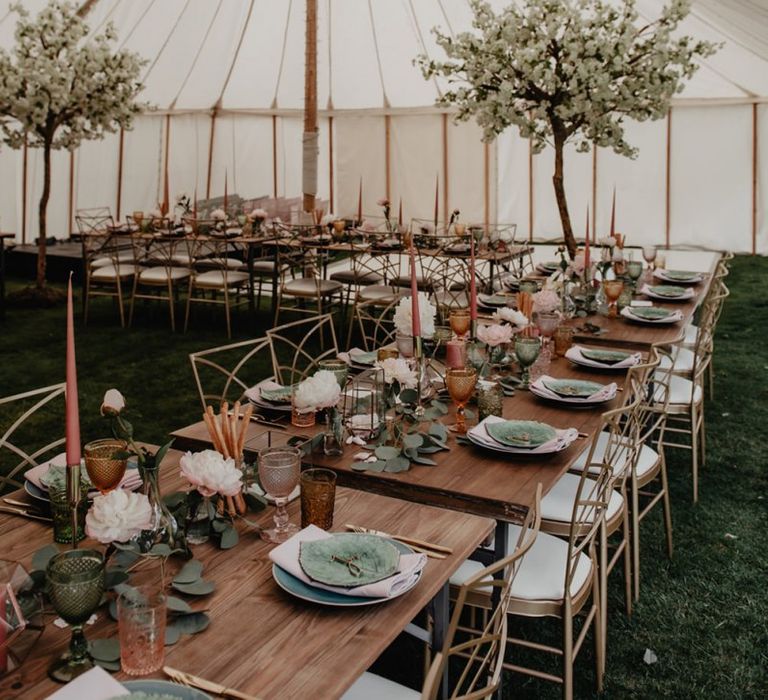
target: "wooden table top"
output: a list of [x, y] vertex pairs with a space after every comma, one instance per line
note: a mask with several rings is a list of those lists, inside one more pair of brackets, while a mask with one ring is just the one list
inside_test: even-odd
[[[361, 450], [355, 444], [345, 446], [344, 454], [338, 457], [327, 457], [318, 450], [305, 459], [306, 463], [330, 468], [337, 472], [340, 483], [359, 489], [426, 504], [444, 507], [510, 522], [521, 523], [534, 499], [537, 484], [541, 481], [545, 495], [590, 441], [586, 438], [580, 438], [562, 452], [539, 456], [498, 455], [474, 446], [458, 445], [452, 435], [448, 438], [451, 450], [429, 455], [438, 465], [434, 467], [414, 465], [407, 471], [398, 474], [352, 471], [353, 455]], [[571, 408], [539, 398], [527, 391], [517, 391], [514, 396], [505, 398], [503, 412], [504, 418], [542, 421], [559, 428], [573, 427], [590, 436], [601, 428], [602, 413], [622, 403], [625, 396], [620, 391], [614, 400], [593, 408]], [[622, 388], [627, 375], [624, 371], [604, 372], [576, 366], [561, 358], [553, 360], [549, 372], [552, 376], [585, 379], [606, 383], [614, 381]], [[173, 432], [176, 447], [180, 449], [201, 449], [211, 444], [205, 425], [202, 421]], [[245, 447], [267, 428], [262, 424], [251, 423]], [[310, 436], [320, 427], [301, 430], [285, 424], [284, 431]], [[445, 422], [453, 422], [452, 408]]]
[[[211, 620], [209, 628], [194, 636], [183, 635], [178, 643], [166, 648], [166, 664], [267, 700], [274, 698], [334, 698], [340, 696], [373, 662], [441, 588], [458, 567], [494, 529], [492, 520], [344, 488], [337, 488], [334, 531], [349, 522], [397, 534], [404, 534], [452, 547], [454, 553], [443, 560], [429, 559], [418, 584], [408, 593], [384, 604], [344, 609], [325, 607], [303, 602], [282, 591], [273, 580], [268, 553], [272, 546], [239, 525], [241, 538], [235, 548], [225, 551], [210, 543], [194, 547], [194, 555], [204, 563], [203, 577], [216, 583], [216, 590], [209, 597], [188, 600], [194, 609], [207, 610]], [[0, 698], [32, 700], [46, 697], [60, 686], [47, 678], [46, 669], [53, 658], [66, 650], [70, 631], [55, 628], [48, 617], [45, 630], [22, 667], [0, 680]], [[3, 557], [29, 565], [33, 553], [51, 541], [50, 526], [11, 515], [0, 515], [0, 537], [3, 543]], [[161, 483], [166, 494], [183, 486], [177, 467], [181, 452], [171, 450], [163, 463]], [[86, 627], [86, 636], [91, 639], [115, 636], [117, 624], [101, 609], [96, 625]], [[273, 510], [271, 506], [253, 519], [262, 525], [272, 520]], [[299, 520], [297, 500], [288, 507], [293, 523]], [[171, 558], [166, 575], [172, 576], [181, 563]], [[23, 499], [23, 491], [12, 495]], [[128, 680], [121, 672], [115, 677]]]
[[[661, 302], [639, 294], [638, 299], [651, 300], [654, 306], [681, 311], [683, 319], [673, 324], [651, 324], [634, 322], [620, 316], [613, 318], [596, 315], [584, 318], [573, 319], [568, 323], [577, 328], [587, 321], [607, 330], [605, 334], [598, 335], [577, 331], [574, 337], [578, 342], [646, 350], [657, 344], [671, 344], [680, 340], [683, 336], [687, 325], [691, 320], [699, 305], [707, 295], [714, 275], [710, 272], [704, 273], [702, 282], [692, 286], [696, 294], [689, 300], [684, 302]], [[643, 276], [638, 282], [638, 289], [645, 284], [662, 284], [660, 280], [650, 281], [645, 272]]]

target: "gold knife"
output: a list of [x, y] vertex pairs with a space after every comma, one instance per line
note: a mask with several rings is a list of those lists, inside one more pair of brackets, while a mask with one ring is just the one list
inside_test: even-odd
[[345, 527], [350, 530], [361, 532], [368, 534], [376, 535], [393, 539], [420, 548], [428, 549], [438, 553], [447, 554], [452, 554], [453, 550], [449, 547], [444, 546], [409, 537], [389, 534], [385, 532], [353, 525], [347, 523]]
[[173, 680], [184, 685], [195, 687], [210, 693], [224, 697], [234, 698], [237, 700], [259, 700], [258, 698], [222, 685], [196, 676], [191, 674], [165, 665], [162, 670]]
[[0, 506], [0, 513], [5, 513], [17, 515], [28, 518], [50, 523], [52, 522], [52, 518], [39, 514], [33, 513], [25, 509], [6, 506]]

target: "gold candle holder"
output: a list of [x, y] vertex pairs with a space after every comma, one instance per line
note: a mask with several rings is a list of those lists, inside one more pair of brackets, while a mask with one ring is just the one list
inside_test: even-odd
[[66, 473], [66, 487], [68, 500], [70, 505], [72, 522], [72, 549], [78, 549], [78, 513], [80, 502], [82, 497], [81, 490], [81, 476], [82, 462], [67, 466]]

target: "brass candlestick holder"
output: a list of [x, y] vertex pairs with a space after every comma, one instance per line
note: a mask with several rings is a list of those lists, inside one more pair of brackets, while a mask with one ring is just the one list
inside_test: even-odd
[[72, 543], [73, 549], [78, 549], [78, 538], [79, 532], [78, 513], [82, 496], [81, 489], [81, 478], [82, 462], [67, 466], [66, 473], [66, 486], [67, 496], [71, 510], [72, 530]]
[[414, 356], [417, 378], [417, 404], [414, 411], [414, 415], [419, 421], [423, 419], [425, 411], [422, 400], [422, 385], [424, 374], [422, 336], [414, 336]]

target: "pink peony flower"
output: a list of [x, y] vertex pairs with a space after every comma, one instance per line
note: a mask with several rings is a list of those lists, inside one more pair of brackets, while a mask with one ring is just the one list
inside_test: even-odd
[[104, 395], [100, 411], [102, 415], [118, 415], [126, 405], [125, 400], [121, 392], [116, 389], [109, 389]]
[[236, 468], [234, 460], [230, 458], [225, 458], [219, 452], [212, 450], [204, 450], [197, 453], [187, 452], [180, 460], [181, 473], [187, 480], [202, 496], [209, 497], [217, 493], [226, 496], [234, 496], [242, 490], [242, 471]]
[[377, 205], [383, 207], [388, 206], [390, 205], [390, 201], [386, 198], [381, 198], [377, 200]]
[[503, 344], [508, 343], [512, 340], [513, 330], [511, 326], [499, 324], [492, 324], [490, 325], [482, 325], [478, 327], [477, 332], [478, 339], [490, 347], [497, 347]]
[[561, 302], [560, 298], [555, 291], [548, 289], [544, 289], [532, 295], [533, 303], [533, 310], [537, 312], [550, 312], [558, 310], [560, 308]]

